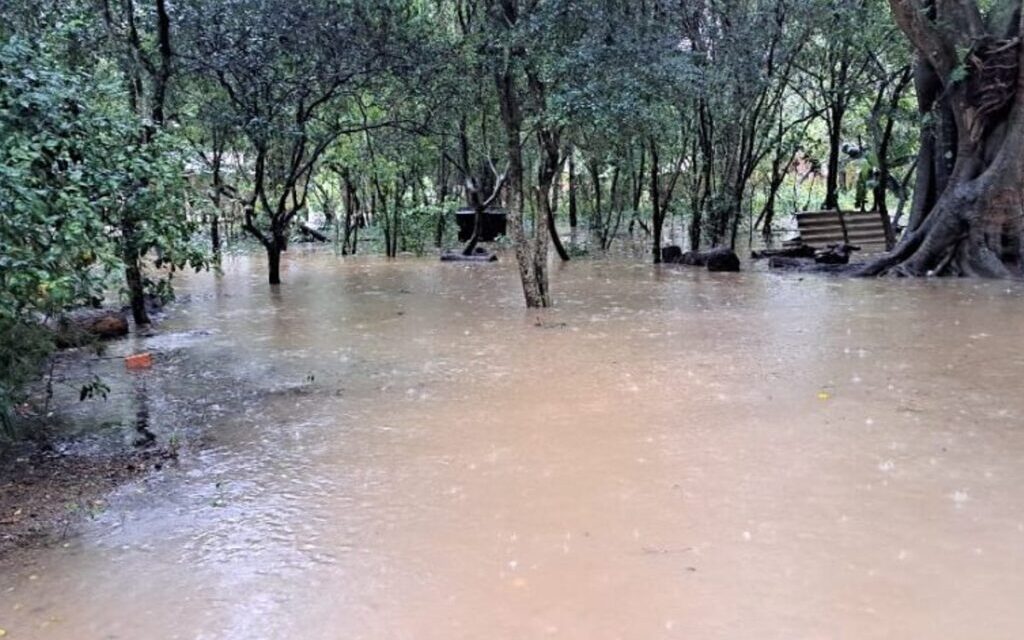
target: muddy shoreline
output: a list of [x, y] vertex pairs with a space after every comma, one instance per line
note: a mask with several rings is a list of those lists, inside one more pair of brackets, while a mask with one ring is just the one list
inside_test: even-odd
[[[131, 482], [143, 482], [177, 463], [184, 442], [193, 440], [199, 421], [188, 398], [167, 389], [172, 378], [181, 376], [177, 366], [188, 357], [176, 341], [188, 343], [196, 334], [177, 334], [156, 325], [121, 337], [57, 351], [51, 357], [49, 386], [45, 376], [35, 383], [20, 420], [21, 439], [0, 443], [0, 561], [17, 551], [60, 544], [74, 536], [83, 525], [105, 513], [115, 492]], [[142, 352], [157, 360], [159, 367], [134, 372], [123, 363], [130, 354]], [[79, 397], [81, 385], [97, 379], [114, 387], [86, 401]], [[167, 317], [161, 312], [156, 318], [163, 324]], [[47, 386], [53, 397], [46, 401]], [[161, 348], [161, 340], [172, 345]], [[150, 409], [155, 402], [160, 409]]]
[[20, 549], [58, 544], [76, 532], [78, 526], [105, 511], [109, 503], [110, 494], [127, 483], [136, 481], [176, 463], [178, 455], [177, 448], [166, 446], [134, 450], [125, 449], [104, 454], [62, 452], [52, 444], [23, 444], [0, 453], [0, 559]]

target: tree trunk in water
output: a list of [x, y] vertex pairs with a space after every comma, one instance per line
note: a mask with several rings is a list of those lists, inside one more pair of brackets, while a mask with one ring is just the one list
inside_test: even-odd
[[828, 126], [829, 152], [827, 167], [826, 184], [826, 195], [822, 207], [826, 210], [839, 210], [838, 195], [839, 160], [841, 140], [841, 128], [842, 112], [834, 108]]
[[443, 152], [440, 154], [437, 184], [437, 194], [436, 194], [438, 210], [435, 231], [434, 246], [439, 249], [442, 247], [445, 227], [445, 208], [448, 195], [449, 186], [448, 169], [448, 162]]
[[550, 203], [548, 194], [542, 192], [541, 197], [541, 204], [544, 211], [547, 225], [550, 235], [551, 240], [559, 256], [562, 261], [569, 261], [570, 257], [559, 236], [557, 230], [553, 207]]
[[574, 231], [578, 224], [577, 195], [577, 180], [574, 159], [574, 150], [570, 147], [568, 159], [569, 185], [568, 201], [570, 226]]
[[219, 216], [215, 214], [211, 216], [210, 226], [211, 242], [213, 251], [216, 257], [219, 259], [222, 245], [219, 226]]
[[548, 232], [541, 220], [534, 225], [534, 242], [532, 247], [526, 235], [523, 217], [525, 208], [523, 194], [524, 163], [522, 152], [522, 118], [519, 92], [513, 70], [507, 69], [494, 75], [505, 136], [505, 148], [509, 165], [507, 174], [508, 204], [508, 226], [515, 253], [527, 308], [549, 307], [551, 303], [548, 287], [546, 268], [546, 237]]
[[[342, 240], [342, 255], [347, 255], [349, 252], [349, 242], [352, 235], [354, 222], [354, 216], [357, 205], [357, 198], [355, 188], [352, 183], [348, 167], [342, 169], [342, 176], [345, 194], [344, 199], [344, 209], [345, 213], [344, 228], [344, 234]], [[355, 255], [355, 243], [353, 242], [351, 253]]]
[[462, 255], [467, 256], [472, 255], [476, 248], [483, 232], [484, 218], [486, 211], [480, 198], [479, 192], [473, 191], [470, 196], [471, 204], [474, 209], [474, 227], [470, 238], [463, 250]]
[[1024, 67], [1020, 59], [1023, 50], [1014, 37], [1021, 33], [1019, 18], [1003, 32], [977, 39], [969, 59], [966, 78], [954, 82], [951, 72], [956, 63], [952, 53], [961, 42], [944, 42], [941, 38], [968, 38], [968, 34], [948, 34], [930, 30], [931, 23], [922, 19], [915, 8], [896, 0], [890, 2], [897, 22], [917, 48], [933, 82], [946, 78], [941, 90], [920, 92], [927, 99], [934, 99], [934, 104], [924, 104], [935, 116], [936, 128], [931, 144], [923, 144], [919, 161], [933, 160], [918, 166], [918, 186], [926, 185], [927, 193], [916, 193], [911, 226], [893, 252], [861, 268], [860, 275], [937, 275], [1002, 277], [1021, 276], [1021, 212], [1024, 195]]
[[281, 285], [281, 255], [289, 245], [285, 238], [278, 233], [274, 233], [270, 239], [270, 243], [266, 248], [266, 257], [268, 276], [268, 282], [272, 285]]
[[125, 266], [125, 280], [130, 302], [133, 318], [137, 325], [146, 325], [151, 323], [145, 305], [145, 298], [144, 277], [142, 271], [142, 260], [135, 243], [137, 231], [134, 225], [126, 219], [122, 224], [123, 259]]
[[281, 250], [275, 246], [267, 247], [268, 259], [268, 280], [270, 285], [281, 285], [280, 270], [280, 266]]
[[586, 166], [590, 174], [593, 188], [594, 202], [593, 210], [591, 214], [592, 218], [590, 226], [591, 229], [595, 228], [596, 224], [594, 220], [598, 221], [603, 220], [602, 207], [602, 187], [600, 173], [600, 167], [596, 161], [592, 161]]
[[690, 250], [695, 251], [699, 251], [701, 244], [702, 222], [702, 213], [700, 208], [695, 208], [692, 213], [691, 223], [689, 227], [689, 232]]
[[661, 247], [662, 231], [664, 216], [661, 206], [661, 201], [659, 185], [660, 169], [656, 143], [652, 136], [650, 140], [651, 170], [650, 175], [650, 197], [652, 204], [652, 226], [653, 232], [652, 251], [653, 261], [656, 265], [662, 262]]
[[138, 256], [130, 257], [125, 267], [126, 284], [128, 289], [130, 300], [130, 304], [134, 321], [138, 325], [145, 325], [150, 324], [150, 319], [146, 310], [143, 278]]
[[735, 250], [738, 233], [739, 225], [742, 215], [742, 206], [744, 201], [743, 194], [740, 188], [736, 188], [737, 193], [733, 194], [733, 206], [729, 208], [733, 216], [730, 237], [730, 248]]

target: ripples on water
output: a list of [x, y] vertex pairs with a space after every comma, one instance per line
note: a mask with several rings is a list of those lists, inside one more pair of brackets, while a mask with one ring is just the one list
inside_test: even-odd
[[[0, 622], [12, 638], [662, 638], [1018, 638], [1024, 630], [1024, 487], [1021, 378], [1024, 365], [1021, 287], [1004, 283], [847, 281], [753, 273], [717, 274], [623, 262], [576, 262], [553, 268], [555, 310], [526, 312], [512, 265], [463, 265], [295, 254], [278, 292], [265, 287], [263, 265], [256, 259], [230, 259], [222, 276], [191, 276], [157, 336], [114, 345], [112, 356], [146, 348], [157, 353], [157, 367], [146, 376], [152, 428], [163, 440], [176, 433], [202, 438], [179, 467], [122, 490], [109, 510], [66, 546], [32, 552], [3, 568]], [[130, 412], [135, 386], [112, 360], [97, 365], [113, 384], [109, 415]]]

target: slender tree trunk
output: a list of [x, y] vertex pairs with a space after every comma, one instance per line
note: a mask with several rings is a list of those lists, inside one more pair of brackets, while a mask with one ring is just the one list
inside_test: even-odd
[[838, 189], [839, 165], [840, 160], [843, 110], [833, 106], [828, 123], [828, 137], [829, 151], [827, 164], [826, 187], [826, 194], [822, 207], [826, 210], [839, 210]]
[[437, 203], [438, 211], [435, 230], [434, 245], [438, 249], [442, 247], [444, 238], [446, 208], [449, 187], [448, 162], [442, 152], [439, 164], [437, 191]]
[[603, 219], [602, 206], [602, 185], [600, 171], [600, 166], [595, 159], [586, 164], [591, 178], [594, 202], [590, 227], [593, 228]]
[[222, 244], [219, 225], [219, 215], [215, 213], [211, 215], [210, 224], [211, 245], [215, 256], [219, 259], [220, 253], [221, 255]]
[[461, 254], [468, 257], [473, 254], [478, 244], [483, 232], [483, 228], [486, 211], [477, 192], [474, 192], [471, 196], [471, 205], [474, 210], [474, 223], [472, 233]]
[[538, 203], [545, 220], [550, 239], [558, 255], [563, 262], [569, 261], [570, 257], [563, 244], [557, 230], [555, 214], [557, 207], [557, 200], [558, 180], [562, 167], [560, 143], [558, 135], [548, 130], [542, 130], [537, 133], [542, 152], [542, 158], [538, 181]]
[[[514, 248], [527, 308], [550, 307], [550, 297], [548, 293], [545, 267], [546, 259], [546, 244], [536, 240], [532, 247], [526, 235], [524, 220], [524, 201], [523, 194], [524, 164], [522, 152], [522, 118], [519, 91], [512, 69], [508, 68], [494, 75], [502, 119], [505, 131], [505, 147], [509, 166], [507, 175], [508, 201], [508, 225]], [[535, 239], [541, 233], [546, 237], [547, 229], [540, 223], [534, 225]], [[538, 247], [545, 249], [544, 255], [535, 255]], [[514, 20], [514, 15], [505, 18]]]
[[659, 186], [660, 168], [656, 142], [653, 136], [649, 140], [651, 162], [650, 179], [650, 197], [652, 205], [652, 227], [653, 231], [652, 250], [652, 256], [654, 264], [660, 264], [662, 260], [661, 253], [661, 247], [664, 216], [661, 205], [662, 201]]
[[138, 256], [130, 257], [126, 260], [125, 271], [126, 285], [129, 293], [130, 303], [133, 319], [137, 325], [146, 325], [150, 324], [150, 319], [145, 304], [145, 298], [142, 271], [139, 262]]
[[606, 215], [601, 215], [599, 229], [601, 249], [607, 251], [610, 247], [614, 238], [613, 226], [612, 221], [616, 211], [619, 207], [619, 187], [620, 169], [617, 161], [614, 167], [610, 186], [609, 201], [609, 206]]
[[569, 205], [569, 218], [570, 226], [574, 231], [578, 225], [577, 192], [577, 187], [578, 179], [576, 173], [574, 157], [575, 153], [571, 146], [568, 152], [568, 169], [569, 191], [568, 195]]
[[219, 218], [222, 208], [222, 182], [220, 169], [221, 159], [221, 149], [218, 148], [214, 150], [212, 173], [213, 173], [213, 192], [212, 197], [213, 201], [214, 211], [210, 219], [210, 234], [212, 250], [214, 254], [215, 260], [220, 261], [221, 251], [222, 247], [219, 224]]
[[570, 256], [564, 246], [558, 234], [556, 226], [556, 222], [552, 206], [549, 201], [547, 195], [541, 194], [541, 205], [546, 221], [546, 225], [548, 229], [552, 243], [560, 259], [565, 262], [570, 260]]

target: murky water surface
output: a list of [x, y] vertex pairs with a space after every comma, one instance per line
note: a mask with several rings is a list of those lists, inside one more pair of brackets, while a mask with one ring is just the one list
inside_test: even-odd
[[206, 433], [174, 469], [126, 488], [68, 544], [20, 555], [1, 567], [0, 624], [12, 639], [510, 639], [515, 638], [628, 639], [1021, 638], [1024, 628], [1024, 291], [1006, 283], [845, 281], [754, 273], [718, 274], [626, 263], [572, 262], [552, 275], [558, 308], [546, 313], [525, 312], [512, 264], [477, 266], [295, 255], [280, 291], [269, 291], [259, 259], [233, 259], [222, 276], [198, 275], [182, 284], [188, 298], [169, 314], [158, 337], [117, 346], [113, 354], [143, 347], [157, 352], [157, 369], [129, 380], [112, 359], [112, 407], [135, 402], [146, 385], [153, 432], [167, 441], [169, 416], [187, 416], [184, 433]]

